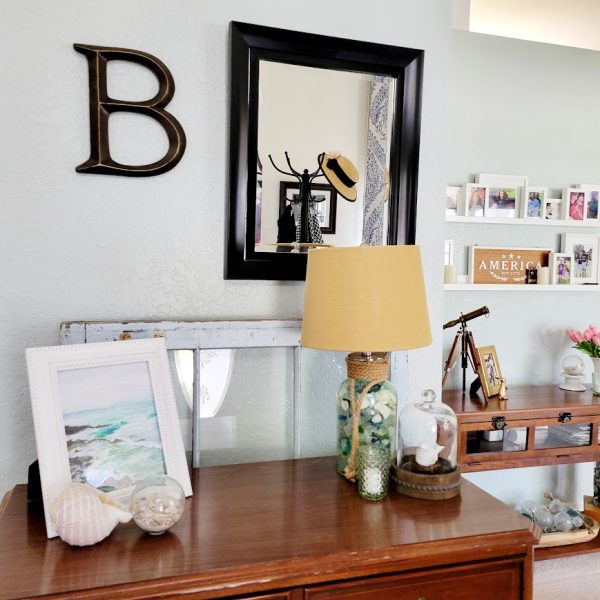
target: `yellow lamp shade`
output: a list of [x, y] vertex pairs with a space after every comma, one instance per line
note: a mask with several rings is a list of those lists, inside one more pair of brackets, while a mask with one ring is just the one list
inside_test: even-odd
[[422, 347], [432, 343], [420, 253], [418, 246], [361, 246], [357, 247], [317, 249], [309, 252], [308, 261], [301, 342], [304, 347], [352, 352], [384, 352]]

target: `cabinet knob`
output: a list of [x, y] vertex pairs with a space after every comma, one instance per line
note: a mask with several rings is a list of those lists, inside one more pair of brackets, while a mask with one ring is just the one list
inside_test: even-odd
[[558, 421], [561, 423], [566, 423], [570, 422], [572, 418], [572, 414], [569, 412], [562, 412], [559, 414]]
[[505, 417], [503, 416], [494, 416], [496, 417], [492, 417], [492, 425], [495, 430], [503, 430], [506, 424], [505, 421]]

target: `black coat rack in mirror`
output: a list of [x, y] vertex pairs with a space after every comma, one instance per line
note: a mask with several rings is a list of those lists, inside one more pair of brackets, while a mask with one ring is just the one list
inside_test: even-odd
[[[226, 279], [261, 279], [304, 280], [306, 271], [306, 249], [311, 244], [345, 246], [364, 243], [413, 244], [415, 238], [423, 53], [418, 50], [233, 22], [231, 26], [231, 78], [229, 187], [225, 275]], [[320, 197], [311, 196], [311, 183], [321, 172], [322, 155], [337, 147], [356, 164], [360, 176], [356, 202], [345, 202], [335, 210], [330, 207], [328, 192], [319, 190]], [[286, 248], [278, 242], [278, 224], [284, 207], [293, 202], [303, 209], [299, 219], [299, 243]], [[313, 164], [317, 155], [319, 163], [316, 171], [294, 169], [290, 157], [301, 167]], [[289, 170], [279, 168], [271, 157], [285, 154]], [[379, 242], [373, 242], [367, 231], [375, 223], [379, 230]], [[280, 197], [280, 190], [294, 186], [291, 197]], [[315, 230], [316, 217], [328, 222]], [[270, 162], [260, 163], [260, 156], [269, 156]]]

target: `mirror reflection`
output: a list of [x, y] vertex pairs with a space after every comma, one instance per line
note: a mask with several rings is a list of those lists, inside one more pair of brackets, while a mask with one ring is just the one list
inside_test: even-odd
[[365, 73], [318, 68], [261, 60], [259, 69], [258, 108], [258, 154], [254, 250], [260, 252], [304, 252], [315, 245], [354, 246], [362, 243], [386, 244], [388, 231], [389, 156], [395, 92], [394, 78]]

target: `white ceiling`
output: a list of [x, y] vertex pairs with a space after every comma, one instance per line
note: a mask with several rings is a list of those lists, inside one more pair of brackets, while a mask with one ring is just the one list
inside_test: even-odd
[[453, 0], [453, 27], [460, 29], [466, 29], [475, 32], [596, 50], [600, 50], [600, 0]]

